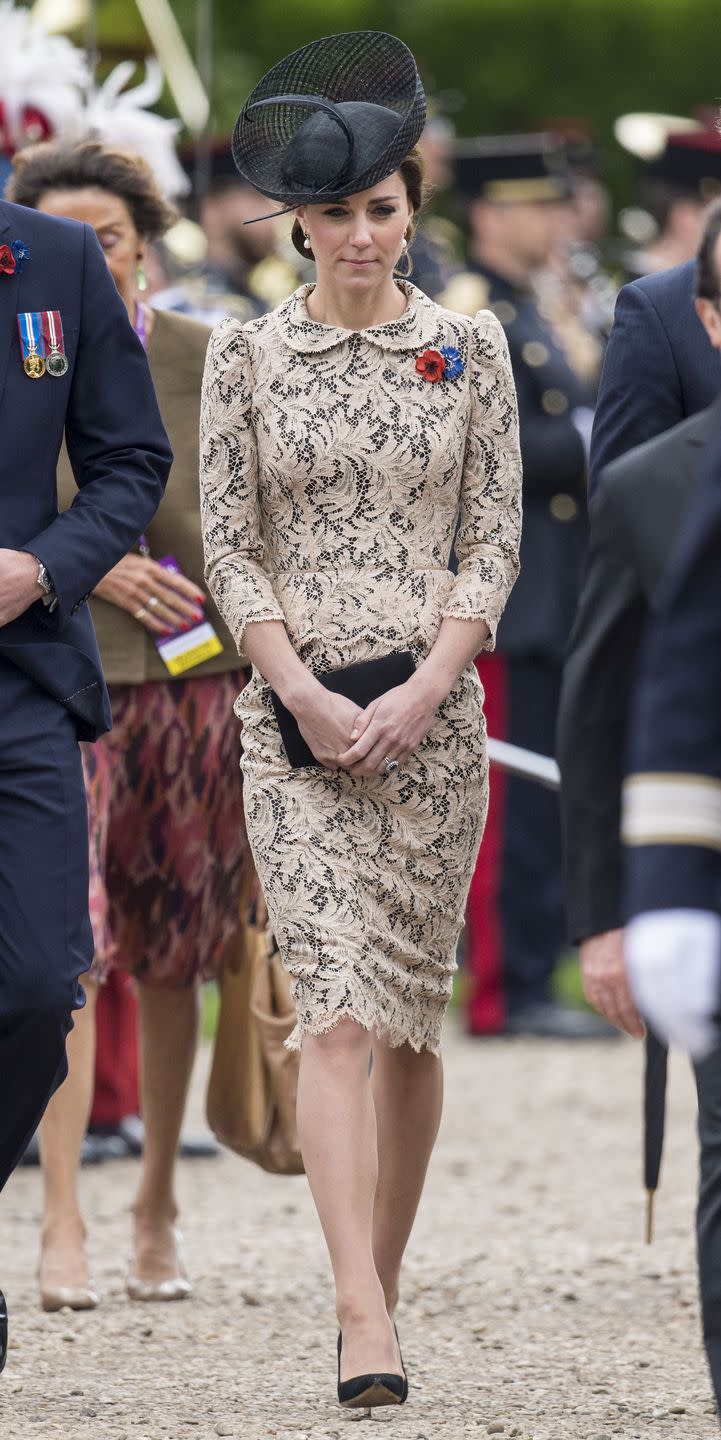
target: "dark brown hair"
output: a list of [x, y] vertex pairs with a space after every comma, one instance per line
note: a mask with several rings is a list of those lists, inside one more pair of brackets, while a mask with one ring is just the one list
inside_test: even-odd
[[[398, 166], [398, 172], [405, 183], [409, 201], [414, 213], [408, 225], [407, 236], [409, 245], [415, 231], [417, 220], [416, 218], [427, 198], [427, 190], [422, 153], [416, 146]], [[305, 235], [300, 221], [296, 218], [293, 224], [291, 237], [294, 247], [306, 259], [315, 259], [312, 250], [304, 247]]]
[[697, 296], [717, 303], [721, 297], [721, 276], [715, 260], [714, 254], [721, 231], [721, 200], [717, 200], [709, 209], [706, 216], [701, 240], [697, 255], [696, 280], [696, 292]]
[[149, 241], [159, 238], [176, 222], [178, 212], [165, 199], [147, 162], [134, 153], [112, 148], [97, 141], [87, 140], [72, 145], [48, 143], [31, 146], [16, 154], [13, 163], [13, 170], [5, 196], [16, 203], [37, 209], [43, 196], [50, 190], [78, 190], [90, 187], [102, 189], [122, 200], [130, 213], [136, 230], [143, 239]]

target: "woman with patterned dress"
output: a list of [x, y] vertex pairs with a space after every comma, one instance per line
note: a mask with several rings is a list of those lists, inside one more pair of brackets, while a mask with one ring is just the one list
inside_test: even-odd
[[[239, 647], [253, 662], [253, 677], [235, 706], [243, 722], [243, 768], [247, 830], [280, 951], [291, 977], [299, 1024], [289, 1043], [301, 1050], [297, 1119], [305, 1166], [332, 1260], [339, 1325], [339, 1399], [350, 1406], [402, 1403], [408, 1390], [394, 1324], [401, 1265], [439, 1123], [442, 1097], [441, 1028], [456, 966], [455, 951], [487, 808], [488, 781], [482, 692], [472, 660], [492, 639], [516, 574], [520, 523], [520, 467], [515, 396], [503, 330], [489, 312], [470, 320], [444, 310], [394, 274], [422, 200], [422, 170], [415, 146], [426, 111], [411, 52], [394, 37], [366, 32], [313, 42], [272, 69], [245, 103], [234, 135], [235, 163], [256, 188], [296, 209], [295, 243], [316, 261], [317, 283], [300, 289], [272, 313], [244, 326], [226, 320], [212, 334], [201, 409], [201, 487], [207, 583]], [[411, 675], [366, 705], [355, 702], [317, 677], [404, 652], [413, 656]], [[271, 692], [294, 718], [313, 764], [290, 765]], [[457, 575], [447, 569], [456, 523]]]

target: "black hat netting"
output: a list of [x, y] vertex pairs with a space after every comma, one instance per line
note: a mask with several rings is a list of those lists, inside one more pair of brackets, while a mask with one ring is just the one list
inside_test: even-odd
[[[233, 133], [233, 155], [240, 174], [265, 195], [290, 205], [310, 203], [321, 193], [326, 199], [371, 187], [393, 172], [417, 142], [425, 122], [425, 95], [412, 53], [400, 39], [382, 32], [366, 31], [328, 36], [301, 48], [275, 65], [260, 81], [244, 105]], [[288, 145], [303, 152], [301, 175], [294, 164], [289, 175]], [[308, 140], [294, 147], [291, 143], [304, 126]], [[338, 105], [353, 139], [333, 113]], [[312, 116], [324, 123], [307, 125]], [[318, 158], [313, 167], [313, 144]], [[257, 108], [261, 100], [274, 101]]]

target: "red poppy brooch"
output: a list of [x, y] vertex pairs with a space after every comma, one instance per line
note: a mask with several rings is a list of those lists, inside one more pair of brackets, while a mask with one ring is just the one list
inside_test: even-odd
[[427, 382], [436, 383], [442, 379], [450, 380], [458, 378], [464, 371], [464, 362], [457, 348], [450, 346], [446, 346], [439, 349], [429, 348], [421, 355], [416, 358], [415, 365], [417, 371]]
[[11, 276], [17, 272], [21, 274], [25, 261], [30, 259], [30, 251], [24, 241], [14, 240], [9, 244], [3, 244], [0, 248], [0, 273]]

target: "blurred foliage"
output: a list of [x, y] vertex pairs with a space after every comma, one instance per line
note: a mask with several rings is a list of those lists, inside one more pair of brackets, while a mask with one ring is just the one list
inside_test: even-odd
[[[343, 29], [372, 28], [391, 30], [409, 43], [419, 61], [429, 93], [449, 100], [459, 134], [538, 128], [556, 116], [574, 117], [586, 122], [599, 145], [607, 172], [617, 189], [633, 172], [612, 138], [612, 119], [627, 110], [657, 110], [686, 114], [700, 104], [716, 103], [721, 93], [721, 65], [718, 42], [719, 0], [214, 0], [214, 45], [213, 126], [216, 132], [229, 131], [248, 88], [276, 58], [313, 38]], [[145, 47], [143, 27], [133, 0], [98, 0], [100, 48], [115, 59], [125, 50], [139, 54]], [[195, 49], [197, 0], [171, 0], [189, 47]]]

